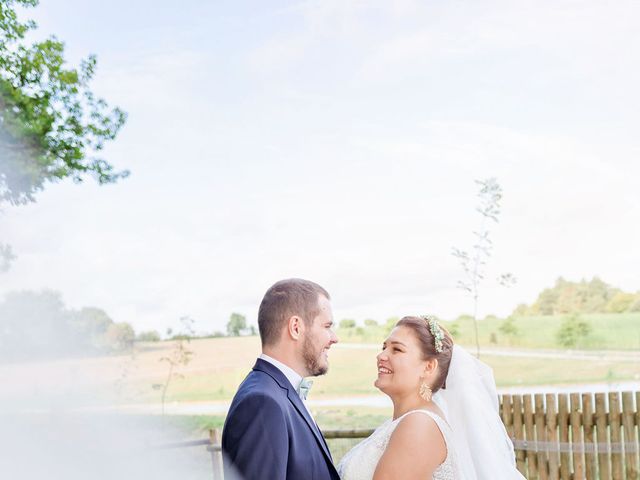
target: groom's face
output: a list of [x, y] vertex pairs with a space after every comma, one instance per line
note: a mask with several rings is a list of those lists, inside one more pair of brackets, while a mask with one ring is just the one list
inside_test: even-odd
[[329, 365], [328, 358], [328, 352], [331, 346], [339, 340], [333, 330], [333, 317], [330, 303], [328, 299], [321, 295], [318, 300], [319, 306], [319, 313], [313, 321], [311, 325], [305, 328], [304, 338], [302, 348], [302, 354], [307, 372], [307, 376], [317, 376], [325, 374], [328, 370]]

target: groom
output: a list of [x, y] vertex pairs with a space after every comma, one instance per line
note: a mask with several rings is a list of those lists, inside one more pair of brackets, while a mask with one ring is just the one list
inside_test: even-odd
[[249, 374], [240, 386], [232, 402], [225, 423], [222, 438], [225, 472], [225, 479], [263, 480], [340, 480], [327, 445], [304, 400], [311, 383], [303, 377], [324, 375], [328, 369], [328, 349], [338, 340], [332, 329], [333, 321], [329, 295], [325, 289], [313, 282], [300, 279], [289, 279], [277, 282], [266, 292], [259, 309], [258, 322], [262, 345], [262, 353]]

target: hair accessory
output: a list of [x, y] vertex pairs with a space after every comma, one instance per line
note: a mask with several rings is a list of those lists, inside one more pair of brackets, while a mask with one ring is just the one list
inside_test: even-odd
[[443, 341], [445, 337], [443, 331], [434, 317], [427, 315], [421, 316], [427, 323], [429, 327], [431, 333], [434, 338], [435, 347], [436, 353], [441, 353], [443, 350]]

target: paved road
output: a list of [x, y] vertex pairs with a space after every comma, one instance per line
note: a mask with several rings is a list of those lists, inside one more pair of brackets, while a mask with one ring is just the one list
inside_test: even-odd
[[[624, 382], [565, 385], [514, 387], [498, 388], [498, 393], [503, 394], [567, 393], [590, 393], [617, 391], [640, 391], [640, 381], [628, 381]], [[393, 405], [387, 396], [380, 394], [378, 395], [358, 396], [316, 400], [310, 399], [308, 403], [311, 409], [323, 407], [372, 407], [389, 408]], [[169, 415], [225, 415], [228, 410], [230, 402], [187, 402], [183, 403], [170, 403], [165, 406], [165, 413]], [[161, 414], [161, 404], [146, 404], [144, 405], [125, 405], [117, 407], [110, 407], [109, 410], [123, 413], [144, 414]], [[103, 406], [100, 411], [106, 410]]]

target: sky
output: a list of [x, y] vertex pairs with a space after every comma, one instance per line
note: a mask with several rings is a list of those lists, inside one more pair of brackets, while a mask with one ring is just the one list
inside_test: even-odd
[[[431, 313], [447, 319], [472, 310], [471, 300], [456, 285], [463, 275], [451, 247], [470, 249], [479, 226], [475, 180], [496, 177], [504, 192], [499, 223], [490, 225], [494, 248], [480, 292], [479, 314], [507, 315], [520, 303], [530, 303], [560, 276], [574, 281], [595, 276], [628, 291], [639, 291], [640, 241], [640, 135], [640, 32], [636, 26], [640, 5], [633, 1], [368, 1], [195, 1], [173, 2], [145, 1], [45, 0], [24, 14], [40, 24], [34, 39], [54, 34], [65, 42], [70, 65], [93, 53], [99, 58], [92, 90], [130, 115], [120, 135], [105, 149], [104, 158], [132, 175], [114, 185], [99, 187], [93, 182], [49, 184], [31, 205], [5, 208], [0, 217], [0, 234], [19, 256], [9, 272], [0, 275], [0, 294], [21, 289], [60, 291], [69, 308], [102, 307], [116, 321], [128, 321], [138, 330], [177, 328], [180, 316], [191, 315], [199, 333], [223, 330], [231, 312], [239, 312], [255, 323], [259, 301], [269, 286], [281, 278], [300, 277], [317, 281], [331, 293], [336, 321]], [[494, 279], [507, 271], [518, 279], [513, 288], [500, 287]]]

